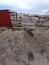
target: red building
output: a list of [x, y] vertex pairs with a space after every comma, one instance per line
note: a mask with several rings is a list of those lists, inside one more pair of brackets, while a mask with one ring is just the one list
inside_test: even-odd
[[12, 24], [10, 18], [9, 11], [7, 10], [0, 10], [0, 27], [5, 27], [12, 28]]

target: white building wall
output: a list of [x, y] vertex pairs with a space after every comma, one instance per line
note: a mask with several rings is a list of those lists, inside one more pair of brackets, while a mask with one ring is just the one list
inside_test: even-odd
[[[26, 14], [22, 14], [22, 13], [15, 13], [15, 12], [12, 12], [10, 13], [10, 19], [11, 19], [12, 24], [15, 27], [18, 26], [20, 22], [22, 26], [24, 26], [24, 27], [30, 27], [30, 28], [33, 27], [33, 25], [35, 25], [37, 21], [39, 21], [38, 23], [39, 23], [42, 21], [46, 24], [45, 22], [47, 22], [46, 20], [48, 19], [45, 16], [41, 16], [39, 15], [39, 17], [36, 17], [35, 15], [30, 15], [28, 14], [27, 16]], [[40, 17], [40, 19], [39, 18]], [[45, 18], [44, 17], [45, 17]], [[48, 22], [49, 22], [49, 21]]]

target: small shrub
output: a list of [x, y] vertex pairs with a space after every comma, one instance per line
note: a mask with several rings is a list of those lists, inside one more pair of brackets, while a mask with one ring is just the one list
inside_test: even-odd
[[31, 30], [29, 30], [27, 31], [29, 35], [33, 37], [33, 32], [32, 34]]
[[27, 28], [25, 29], [24, 29], [29, 35], [33, 37], [33, 34], [31, 30]]
[[34, 56], [32, 52], [29, 52], [28, 55], [28, 59], [30, 60], [34, 60]]

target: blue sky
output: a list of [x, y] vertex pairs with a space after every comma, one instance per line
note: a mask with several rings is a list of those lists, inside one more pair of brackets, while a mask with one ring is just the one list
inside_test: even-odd
[[18, 12], [31, 13], [44, 13], [48, 11], [49, 9], [49, 0], [0, 0], [0, 9], [10, 9], [14, 11]]

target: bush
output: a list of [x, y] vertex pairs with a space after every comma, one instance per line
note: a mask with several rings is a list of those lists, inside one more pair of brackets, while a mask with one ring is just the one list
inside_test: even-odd
[[29, 35], [33, 37], [33, 32], [32, 34], [31, 30], [29, 30], [27, 31]]
[[26, 28], [25, 30], [29, 35], [33, 37], [33, 32], [32, 34], [31, 30]]
[[29, 60], [33, 60], [34, 58], [34, 56], [32, 52], [29, 52], [28, 54], [28, 58]]

